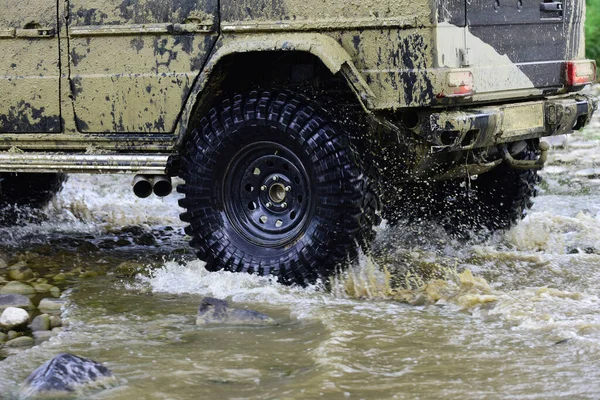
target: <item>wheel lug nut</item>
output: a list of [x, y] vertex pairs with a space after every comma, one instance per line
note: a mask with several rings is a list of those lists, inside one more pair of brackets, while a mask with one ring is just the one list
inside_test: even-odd
[[272, 204], [271, 202], [268, 202], [264, 205], [268, 208], [271, 208]]
[[288, 192], [292, 189], [291, 188], [290, 186], [286, 186], [285, 189], [286, 192]]
[[281, 205], [282, 208], [286, 208], [287, 207], [287, 203], [285, 202], [284, 201]]
[[277, 181], [279, 177], [276, 175], [272, 177], [273, 182], [274, 181]]
[[260, 189], [262, 190], [260, 191], [266, 191], [267, 190], [267, 186], [266, 185], [262, 185]]

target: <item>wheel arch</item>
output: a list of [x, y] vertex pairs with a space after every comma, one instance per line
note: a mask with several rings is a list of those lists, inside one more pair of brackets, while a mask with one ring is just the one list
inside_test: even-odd
[[340, 44], [331, 37], [321, 34], [300, 33], [288, 35], [284, 38], [279, 35], [254, 35], [243, 38], [239, 36], [220, 38], [206, 64], [197, 79], [186, 102], [175, 131], [177, 148], [181, 147], [195, 116], [210, 108], [213, 100], [217, 97], [220, 89], [220, 84], [228, 67], [232, 65], [244, 66], [241, 61], [246, 56], [254, 57], [254, 60], [264, 60], [274, 53], [282, 55], [304, 55], [312, 58], [318, 65], [329, 73], [331, 77], [342, 77], [345, 83], [346, 89], [354, 93], [356, 100], [366, 112], [370, 108], [374, 101], [375, 96], [347, 53]]

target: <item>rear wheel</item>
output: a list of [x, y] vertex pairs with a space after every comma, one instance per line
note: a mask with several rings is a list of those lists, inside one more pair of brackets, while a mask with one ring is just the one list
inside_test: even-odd
[[[534, 169], [522, 170], [511, 168], [507, 163], [502, 163], [496, 168], [473, 179], [452, 180], [440, 182], [423, 181], [410, 183], [399, 189], [395, 198], [384, 211], [384, 215], [393, 223], [403, 220], [410, 222], [422, 220], [440, 223], [449, 233], [468, 237], [471, 231], [487, 231], [491, 232], [510, 228], [524, 218], [533, 204], [533, 199], [537, 193], [536, 185], [542, 180]], [[537, 155], [537, 143], [529, 142], [518, 154], [514, 155], [515, 159], [528, 160], [535, 159]]]
[[180, 175], [186, 182], [177, 189], [186, 196], [179, 202], [187, 211], [180, 216], [189, 224], [185, 231], [192, 237], [191, 245], [198, 249], [199, 258], [206, 261], [208, 270], [225, 270], [277, 276], [282, 282], [304, 284], [331, 275], [338, 266], [355, 258], [359, 244], [367, 247], [373, 235], [372, 225], [377, 222], [378, 194], [376, 182], [367, 172], [347, 134], [329, 118], [328, 114], [314, 102], [292, 92], [250, 92], [222, 101], [203, 118], [185, 146]]
[[34, 211], [47, 205], [62, 188], [63, 184], [67, 179], [67, 175], [58, 173], [0, 173], [0, 223], [7, 224], [11, 224], [18, 223], [24, 219], [27, 220], [36, 219], [36, 213], [24, 213], [20, 212], [24, 207], [28, 207]]

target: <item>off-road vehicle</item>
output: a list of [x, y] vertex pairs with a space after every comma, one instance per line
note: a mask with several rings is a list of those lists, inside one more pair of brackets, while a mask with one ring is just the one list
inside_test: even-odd
[[166, 195], [171, 191], [171, 177], [180, 176], [185, 183], [178, 186], [186, 231], [207, 268], [276, 275], [285, 283], [305, 283], [331, 274], [338, 266], [354, 259], [361, 246], [367, 250], [381, 215], [390, 222], [433, 217], [455, 233], [477, 227], [504, 229], [521, 218], [535, 192], [536, 172], [544, 163], [548, 146], [539, 138], [571, 132], [589, 123], [596, 101], [577, 92], [595, 79], [595, 62], [585, 59], [583, 33], [585, 0], [55, 0], [4, 0], [0, 6], [0, 167], [3, 205], [29, 202], [41, 207], [60, 186], [66, 173], [137, 173], [132, 186], [137, 196]]

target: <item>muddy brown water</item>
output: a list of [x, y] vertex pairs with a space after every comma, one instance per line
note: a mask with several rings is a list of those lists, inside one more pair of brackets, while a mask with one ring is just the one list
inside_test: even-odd
[[[0, 231], [0, 252], [27, 263], [42, 276], [66, 271], [67, 279], [59, 284], [69, 304], [61, 313], [69, 328], [50, 340], [26, 349], [0, 348], [0, 398], [17, 399], [20, 384], [34, 368], [58, 353], [67, 351], [105, 363], [118, 378], [118, 386], [99, 392], [79, 393], [74, 397], [101, 399], [306, 399], [317, 398], [346, 399], [521, 399], [600, 399], [600, 140], [600, 119], [596, 119], [590, 128], [555, 143], [534, 208], [519, 226], [489, 238], [474, 238], [467, 243], [454, 241], [434, 226], [382, 227], [378, 241], [388, 250], [376, 260], [365, 257], [348, 274], [335, 279], [328, 290], [318, 285], [307, 288], [285, 287], [269, 279], [223, 272], [209, 273], [187, 250], [175, 194], [163, 200], [135, 199], [130, 192], [129, 176], [72, 176], [43, 221]], [[278, 327], [195, 327], [195, 313], [203, 295], [224, 298], [237, 307], [259, 310], [278, 320]]]

